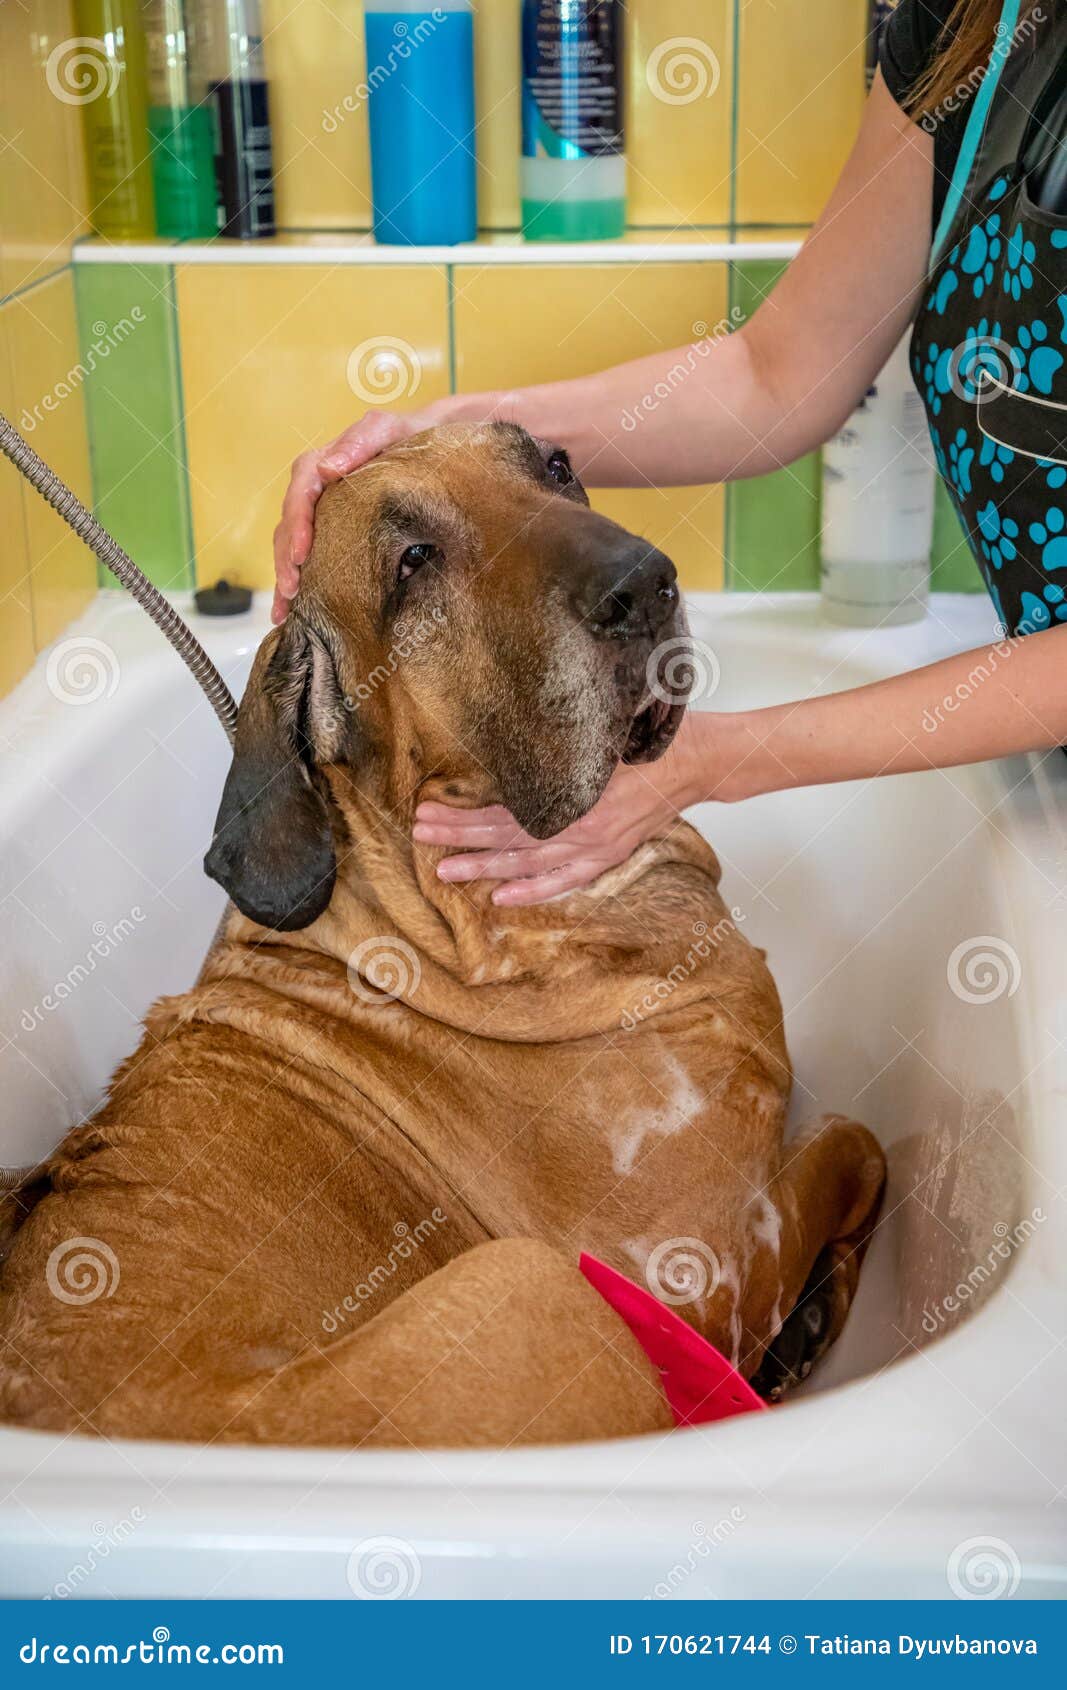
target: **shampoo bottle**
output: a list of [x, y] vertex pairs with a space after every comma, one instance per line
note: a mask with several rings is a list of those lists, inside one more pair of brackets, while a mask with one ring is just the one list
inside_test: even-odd
[[619, 238], [625, 229], [626, 195], [622, 91], [623, 5], [617, 0], [524, 0], [522, 18], [522, 221], [526, 239], [587, 240]]
[[449, 245], [474, 239], [477, 233], [473, 23], [470, 0], [365, 0], [367, 79], [360, 92], [366, 97], [369, 115], [374, 235], [380, 243], [412, 245]]
[[116, 239], [151, 238], [154, 231], [153, 200], [146, 113], [144, 47], [138, 0], [76, 0], [74, 18], [79, 37], [68, 44], [69, 54], [58, 59], [54, 73], [60, 84], [59, 98], [82, 107], [92, 222], [97, 234]]
[[195, 16], [190, 0], [148, 0], [144, 10], [148, 68], [149, 121], [157, 235], [172, 240], [209, 238], [218, 232], [213, 115], [203, 86], [193, 83], [189, 55], [194, 54]]
[[190, 70], [193, 86], [202, 86], [212, 116], [218, 226], [223, 235], [246, 239], [273, 235], [275, 231], [274, 191], [268, 89], [263, 59], [259, 0], [193, 0]]
[[909, 331], [850, 418], [823, 449], [821, 558], [823, 609], [830, 620], [851, 625], [882, 626], [915, 621], [924, 615], [928, 596], [935, 489], [935, 469], [924, 409], [912, 379], [908, 359]]

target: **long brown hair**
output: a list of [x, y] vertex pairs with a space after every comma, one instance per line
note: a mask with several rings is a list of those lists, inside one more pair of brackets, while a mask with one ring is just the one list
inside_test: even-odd
[[914, 115], [928, 114], [988, 64], [996, 37], [996, 28], [1002, 12], [1002, 0], [957, 0], [940, 33], [936, 54], [927, 70], [911, 91], [908, 100], [908, 109]]

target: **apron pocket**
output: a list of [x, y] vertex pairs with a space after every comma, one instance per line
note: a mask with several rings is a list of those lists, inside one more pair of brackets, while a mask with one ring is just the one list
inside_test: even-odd
[[1022, 456], [1054, 464], [1067, 464], [1067, 405], [1025, 394], [1001, 382], [987, 371], [982, 371], [976, 405], [978, 428], [985, 438]]

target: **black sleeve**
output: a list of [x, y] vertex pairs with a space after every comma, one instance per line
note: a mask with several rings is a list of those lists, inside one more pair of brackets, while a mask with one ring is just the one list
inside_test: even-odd
[[[901, 106], [938, 51], [943, 27], [954, 9], [954, 0], [902, 0], [891, 14], [882, 35], [879, 58], [881, 72], [891, 97]], [[932, 196], [933, 229], [937, 228], [961, 144], [967, 119], [967, 106], [959, 103], [944, 114], [934, 130], [934, 174]]]
[[955, 0], [902, 0], [889, 18], [882, 35], [879, 60], [883, 78], [894, 100], [900, 105], [931, 62], [947, 19], [954, 9]]

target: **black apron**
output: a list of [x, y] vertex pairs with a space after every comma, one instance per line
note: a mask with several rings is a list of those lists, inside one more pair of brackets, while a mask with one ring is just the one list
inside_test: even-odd
[[972, 546], [1005, 633], [1026, 634], [1067, 621], [1067, 9], [1062, 0], [1005, 0], [991, 62], [972, 99], [971, 114], [932, 250], [928, 292], [917, 317], [911, 342], [912, 369], [927, 410], [936, 459]]

